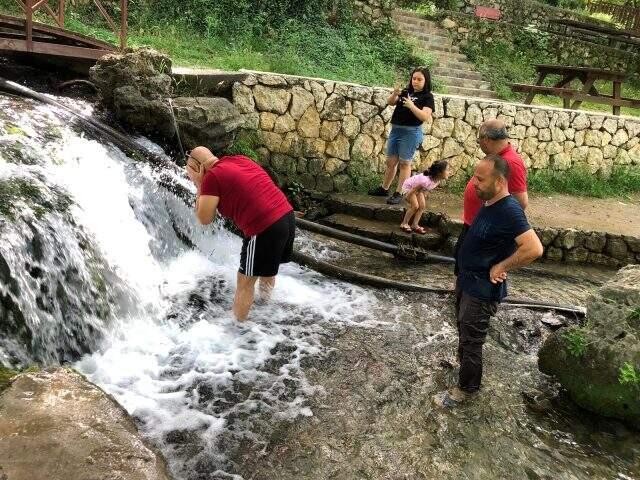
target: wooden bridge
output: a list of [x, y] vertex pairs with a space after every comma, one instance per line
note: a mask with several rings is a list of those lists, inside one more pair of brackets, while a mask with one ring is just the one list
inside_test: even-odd
[[[24, 13], [24, 17], [18, 17], [0, 14], [0, 52], [21, 52], [30, 54], [72, 58], [82, 60], [95, 60], [106, 54], [125, 48], [127, 35], [127, 0], [117, 0], [120, 4], [120, 19], [116, 22], [105, 8], [101, 0], [92, 0], [93, 5], [105, 20], [119, 40], [118, 46], [70, 31], [65, 29], [65, 0], [15, 0]], [[37, 15], [49, 23], [35, 22], [33, 17]]]

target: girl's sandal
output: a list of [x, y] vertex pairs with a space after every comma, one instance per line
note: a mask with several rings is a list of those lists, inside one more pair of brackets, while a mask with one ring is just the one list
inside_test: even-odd
[[400, 226], [400, 229], [404, 232], [408, 233], [412, 233], [412, 228], [410, 226], [406, 225], [402, 226]]
[[422, 235], [426, 233], [426, 231], [423, 227], [419, 226], [412, 228], [412, 231], [418, 234]]

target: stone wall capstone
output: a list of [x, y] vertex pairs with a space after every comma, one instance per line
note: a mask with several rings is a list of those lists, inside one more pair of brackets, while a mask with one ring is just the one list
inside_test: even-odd
[[[243, 129], [257, 132], [261, 162], [271, 167], [283, 182], [297, 181], [307, 188], [325, 191], [349, 191], [358, 177], [383, 173], [385, 162], [384, 146], [391, 128], [390, 119], [394, 107], [385, 104], [391, 89], [294, 76], [251, 72], [244, 80], [233, 85], [233, 103], [243, 115]], [[423, 125], [424, 139], [414, 158], [414, 170], [422, 171], [436, 160], [447, 159], [455, 173], [470, 173], [476, 162], [484, 156], [477, 144], [477, 129], [483, 121], [493, 118], [503, 119], [508, 127], [512, 143], [522, 156], [529, 169], [563, 171], [575, 167], [583, 167], [594, 173], [608, 175], [614, 165], [640, 165], [640, 120], [631, 117], [510, 103], [436, 94], [434, 118]]]

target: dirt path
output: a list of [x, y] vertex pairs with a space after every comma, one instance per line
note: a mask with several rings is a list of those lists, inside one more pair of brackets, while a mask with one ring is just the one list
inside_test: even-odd
[[[613, 198], [602, 199], [594, 198], [578, 197], [557, 195], [531, 195], [529, 206], [526, 212], [528, 218], [532, 225], [537, 226], [572, 228], [588, 231], [598, 231], [640, 237], [640, 194], [630, 200]], [[461, 218], [462, 206], [462, 195], [447, 193], [435, 190], [428, 201], [429, 210], [445, 212], [453, 218]]]

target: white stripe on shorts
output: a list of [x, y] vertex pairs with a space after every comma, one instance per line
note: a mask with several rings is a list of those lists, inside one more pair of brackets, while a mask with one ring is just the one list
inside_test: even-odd
[[254, 234], [250, 240], [247, 247], [246, 260], [245, 271], [247, 276], [253, 276], [254, 263], [255, 251], [256, 236]]

